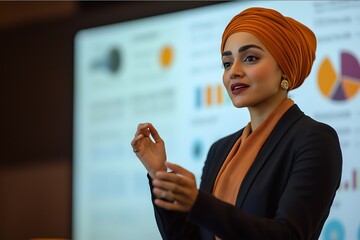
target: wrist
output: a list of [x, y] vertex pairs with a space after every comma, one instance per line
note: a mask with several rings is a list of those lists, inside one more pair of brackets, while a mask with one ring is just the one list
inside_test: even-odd
[[167, 169], [164, 163], [163, 166], [158, 167], [160, 168], [153, 169], [149, 169], [147, 170], [149, 175], [153, 180], [155, 177], [156, 172], [161, 171], [167, 171]]

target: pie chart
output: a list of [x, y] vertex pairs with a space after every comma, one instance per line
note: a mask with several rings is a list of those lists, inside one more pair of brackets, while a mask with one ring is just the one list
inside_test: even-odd
[[329, 58], [325, 58], [321, 64], [318, 73], [318, 85], [321, 92], [325, 97], [331, 99], [335, 101], [345, 101], [350, 99], [354, 97], [358, 92], [360, 88], [360, 66], [358, 60], [350, 53], [346, 52], [342, 52], [340, 57], [341, 67], [341, 72], [339, 73], [334, 66]]

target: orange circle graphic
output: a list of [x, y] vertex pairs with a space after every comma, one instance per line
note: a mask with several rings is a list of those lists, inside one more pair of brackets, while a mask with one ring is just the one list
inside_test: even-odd
[[168, 68], [171, 64], [173, 60], [173, 49], [169, 46], [165, 46], [167, 47], [162, 48], [160, 58], [161, 65], [165, 68]]

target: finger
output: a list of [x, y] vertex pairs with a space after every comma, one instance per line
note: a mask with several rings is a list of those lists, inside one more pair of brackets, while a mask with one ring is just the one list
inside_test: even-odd
[[155, 176], [154, 180], [156, 179], [158, 180], [170, 182], [176, 183], [180, 184], [185, 182], [182, 181], [184, 177], [173, 172], [159, 171], [158, 170], [155, 174]]
[[143, 134], [140, 134], [133, 138], [132, 142], [131, 140], [131, 145], [133, 148], [136, 147], [140, 140], [141, 140], [145, 137], [144, 136]]
[[141, 150], [142, 146], [141, 148], [142, 144], [138, 144], [140, 143], [140, 139], [141, 141], [144, 137], [141, 133], [140, 135], [134, 138], [131, 143], [132, 148], [134, 153], [138, 154]]
[[181, 212], [185, 212], [189, 211], [187, 207], [183, 205], [176, 201], [174, 202], [169, 202], [165, 200], [159, 199], [155, 199], [154, 202], [156, 206], [169, 210]]
[[141, 123], [139, 124], [138, 125], [137, 130], [135, 134], [135, 137], [140, 134], [143, 134], [145, 136], [149, 136], [150, 134], [150, 132], [149, 127], [150, 123]]
[[173, 196], [173, 199], [177, 201], [185, 204], [189, 204], [191, 202], [189, 196], [190, 193], [191, 195], [191, 189], [188, 188], [180, 185], [164, 181], [157, 180], [153, 180], [153, 191], [154, 195], [158, 198], [164, 198], [170, 200], [168, 197], [168, 194], [170, 191]]
[[169, 203], [171, 203], [180, 204], [184, 206], [191, 206], [189, 205], [189, 201], [185, 196], [174, 193], [172, 191], [164, 190], [156, 188], [153, 188], [153, 194], [157, 197], [155, 198]]
[[155, 177], [154, 179], [162, 180], [163, 181], [172, 182], [177, 184], [181, 186], [191, 185], [192, 182], [194, 182], [194, 178], [190, 178], [186, 176], [179, 174], [175, 172], [158, 171], [155, 173]]
[[171, 191], [175, 193], [184, 193], [185, 191], [184, 186], [183, 188], [180, 184], [168, 181], [165, 181], [157, 179], [153, 179], [152, 184], [155, 187], [161, 189], [165, 191]]
[[154, 188], [158, 188], [163, 191], [171, 191], [176, 194], [183, 197], [179, 198], [179, 201], [186, 202], [188, 202], [189, 197], [189, 193], [191, 195], [193, 189], [196, 188], [196, 182], [192, 179], [177, 175], [178, 174], [171, 173], [167, 173], [163, 171], [158, 171], [154, 176], [153, 181], [152, 179], [152, 184]]
[[175, 173], [191, 178], [194, 178], [194, 174], [189, 171], [186, 169], [176, 164], [171, 163], [169, 162], [165, 162], [166, 166]]
[[170, 190], [166, 190], [155, 187], [154, 187], [152, 191], [156, 198], [163, 199], [164, 201], [164, 199], [171, 202], [176, 201], [180, 202], [181, 203], [189, 203], [189, 197], [186, 195], [177, 193]]
[[172, 202], [174, 201], [176, 197], [175, 193], [169, 190], [162, 189], [160, 188], [154, 187], [152, 190], [152, 191], [156, 198], [163, 199], [165, 199]]
[[155, 142], [158, 143], [163, 142], [162, 138], [161, 138], [156, 129], [152, 124], [149, 124], [148, 126], [151, 134]]

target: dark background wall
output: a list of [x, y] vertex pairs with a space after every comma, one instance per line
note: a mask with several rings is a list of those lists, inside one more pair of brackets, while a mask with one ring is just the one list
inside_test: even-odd
[[0, 153], [0, 240], [24, 240], [36, 237], [52, 237], [71, 238], [72, 135], [73, 107], [73, 38], [78, 30], [85, 28], [150, 16], [213, 4], [218, 2], [149, 2], [67, 2], [0, 2], [0, 109], [1, 113], [0, 128], [1, 132]]

